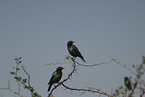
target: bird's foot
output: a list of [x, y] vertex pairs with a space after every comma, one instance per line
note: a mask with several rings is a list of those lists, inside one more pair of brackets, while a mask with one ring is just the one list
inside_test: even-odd
[[73, 59], [74, 62], [76, 58], [76, 57], [71, 58]]

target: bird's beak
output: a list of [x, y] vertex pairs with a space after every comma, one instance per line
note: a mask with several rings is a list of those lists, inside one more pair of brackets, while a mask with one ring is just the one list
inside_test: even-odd
[[75, 43], [73, 40], [72, 43]]
[[62, 71], [64, 69], [62, 66]]

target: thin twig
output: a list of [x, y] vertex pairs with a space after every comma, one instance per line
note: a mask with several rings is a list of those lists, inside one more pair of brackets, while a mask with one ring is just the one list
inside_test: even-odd
[[8, 80], [8, 88], [0, 88], [2, 90], [8, 90], [21, 97], [23, 97], [20, 93], [15, 91], [10, 88], [10, 84]]
[[67, 86], [62, 83], [62, 84], [66, 89], [78, 91], [82, 91], [82, 94], [81, 95], [85, 92], [97, 93], [105, 95], [109, 97], [113, 97], [108, 94], [104, 92], [99, 89], [89, 88], [85, 89], [81, 88], [83, 89], [73, 88], [71, 88]]
[[[16, 69], [16, 76], [18, 79], [18, 69], [17, 69], [19, 65], [19, 61], [17, 59], [16, 64], [17, 64]], [[19, 80], [17, 80], [18, 82], [18, 93], [20, 93], [20, 88], [21, 88]]]
[[90, 67], [91, 67], [103, 64], [107, 64], [111, 63], [112, 60], [108, 61], [110, 62], [104, 62], [96, 64], [90, 65], [84, 65], [79, 63], [75, 61], [74, 62], [81, 66]]
[[55, 65], [60, 64], [60, 65], [64, 64], [71, 63], [73, 62], [69, 62], [59, 63], [58, 62], [56, 63], [45, 64], [44, 66], [49, 65]]
[[26, 74], [28, 77], [28, 85], [31, 86], [30, 83], [30, 77], [29, 73], [25, 70], [24, 66], [21, 64], [23, 70]]
[[[131, 69], [117, 61], [118, 60], [113, 59], [112, 60], [121, 65], [127, 69], [132, 73], [136, 75], [138, 78], [138, 74], [137, 74], [131, 70]], [[145, 86], [144, 81], [140, 78], [142, 77], [139, 77], [139, 78], [143, 84], [145, 88]]]

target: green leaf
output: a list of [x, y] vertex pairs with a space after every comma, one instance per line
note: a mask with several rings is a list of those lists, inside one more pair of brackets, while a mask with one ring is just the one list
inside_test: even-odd
[[41, 97], [39, 94], [35, 92], [33, 97]]
[[28, 86], [24, 86], [24, 88], [28, 89]]
[[18, 60], [16, 57], [14, 60]]
[[19, 63], [22, 63], [22, 61], [19, 61]]
[[18, 80], [18, 77], [13, 77], [17, 80]]
[[19, 81], [23, 78], [20, 77], [13, 77], [18, 81]]
[[10, 72], [10, 74], [15, 75], [17, 74], [14, 72]]
[[33, 92], [35, 89], [33, 87], [29, 86], [30, 91]]
[[23, 58], [21, 57], [19, 57], [19, 60]]
[[142, 64], [145, 64], [145, 56], [142, 56], [143, 60]]
[[23, 77], [19, 77], [19, 80], [23, 79], [21, 78]]
[[23, 79], [22, 81], [23, 83], [27, 83], [27, 79]]
[[16, 68], [17, 71], [21, 69], [20, 68]]

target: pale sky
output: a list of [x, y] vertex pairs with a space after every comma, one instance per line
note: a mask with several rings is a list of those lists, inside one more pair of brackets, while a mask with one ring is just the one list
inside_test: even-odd
[[[67, 41], [71, 40], [75, 41], [75, 45], [77, 46], [87, 62], [83, 63], [81, 59], [77, 58], [76, 61], [80, 63], [88, 65], [95, 64], [108, 61], [113, 58], [124, 64], [130, 68], [134, 71], [131, 64], [140, 64], [142, 61], [142, 55], [145, 55], [145, 0], [43, 0], [45, 1], [37, 0], [1, 0], [0, 3], [0, 79], [0, 87], [7, 87], [9, 79], [12, 89], [17, 90], [16, 86], [17, 84], [10, 73], [15, 65], [14, 57], [22, 57], [23, 64], [31, 76], [31, 84], [42, 97], [46, 97], [48, 94], [47, 90], [48, 86], [47, 84], [53, 72], [59, 66], [64, 67], [63, 74], [61, 81], [66, 78], [70, 71], [72, 67], [70, 64], [61, 65], [43, 66], [48, 63], [66, 62], [65, 58], [68, 54], [69, 56], [66, 46]], [[91, 87], [99, 89], [110, 94], [112, 89], [114, 90], [120, 85], [124, 85], [124, 76], [129, 76], [136, 77], [126, 69], [118, 64], [114, 62], [110, 64], [105, 64], [98, 66], [90, 68], [79, 66], [77, 70], [78, 74], [75, 73], [72, 77], [72, 79], [65, 83], [67, 85], [71, 87], [79, 87], [77, 88]], [[81, 93], [75, 91], [63, 90], [66, 89], [62, 86], [59, 86], [53, 93], [55, 97], [80, 97]], [[10, 92], [0, 90], [0, 95], [3, 95], [3, 97], [14, 97], [14, 94]], [[98, 94], [93, 94], [86, 92], [81, 97], [95, 97], [100, 95]], [[22, 93], [25, 96], [30, 97], [28, 92], [22, 88]], [[145, 76], [143, 79], [145, 80]]]

